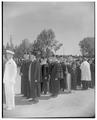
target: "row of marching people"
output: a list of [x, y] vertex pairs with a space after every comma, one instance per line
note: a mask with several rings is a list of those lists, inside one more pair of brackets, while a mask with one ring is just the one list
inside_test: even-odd
[[[37, 56], [35, 56], [32, 54], [31, 53], [29, 57], [26, 53], [26, 55], [24, 55], [25, 60], [23, 62], [21, 66], [21, 71], [20, 69], [21, 77], [21, 94], [22, 94], [27, 98], [35, 103], [37, 103], [41, 94], [50, 94], [52, 98], [53, 97], [56, 97], [60, 92], [61, 91], [66, 91], [71, 94], [71, 90], [82, 89], [87, 89], [90, 87], [94, 87], [94, 70], [95, 70], [93, 65], [87, 61], [85, 57], [85, 59], [82, 60], [84, 61], [77, 60], [73, 62], [69, 62], [61, 58], [58, 58], [55, 56], [52, 57], [47, 59], [45, 58], [41, 58], [41, 59]], [[91, 67], [92, 68], [92, 72], [91, 69]], [[90, 66], [92, 65], [92, 67]]]

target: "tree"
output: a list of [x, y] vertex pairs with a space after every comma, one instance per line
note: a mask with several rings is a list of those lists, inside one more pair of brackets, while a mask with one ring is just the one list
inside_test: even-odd
[[12, 35], [10, 35], [10, 49], [13, 50], [14, 50], [14, 46], [12, 40]]
[[22, 39], [22, 43], [18, 46], [15, 46], [15, 56], [18, 57], [23, 57], [24, 52], [28, 52], [30, 48], [30, 43], [28, 39], [24, 39], [23, 41]]
[[14, 51], [14, 46], [12, 40], [12, 36], [10, 34], [10, 41], [8, 42], [7, 43], [5, 47], [6, 50], [10, 50]]
[[79, 45], [80, 46], [82, 55], [85, 56], [93, 57], [94, 55], [94, 50], [95, 52], [94, 47], [95, 49], [94, 42], [94, 38], [90, 37], [86, 37], [88, 38], [84, 38], [81, 42], [80, 40]]
[[55, 52], [60, 49], [60, 47], [64, 44], [61, 43], [57, 44], [54, 48]]
[[5, 50], [6, 49], [10, 49], [10, 46], [8, 42], [7, 43]]
[[37, 37], [37, 38], [34, 42], [33, 47], [33, 51], [37, 51], [35, 52], [39, 51], [41, 54], [41, 56], [46, 56], [47, 58], [48, 54], [48, 50], [50, 54], [51, 53], [52, 53], [53, 50], [57, 51], [59, 49], [61, 49], [59, 48], [63, 45], [61, 44], [59, 44], [57, 40], [55, 38], [55, 34], [53, 30], [51, 29], [46, 30], [44, 29]]

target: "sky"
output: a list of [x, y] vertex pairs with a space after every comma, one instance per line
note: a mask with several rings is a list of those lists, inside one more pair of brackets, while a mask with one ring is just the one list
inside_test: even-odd
[[80, 54], [80, 48], [78, 44], [82, 40], [86, 37], [94, 37], [94, 3], [92, 2], [4, 2], [3, 5], [3, 44], [6, 45], [7, 41], [8, 43], [10, 39], [10, 35], [12, 35], [13, 44], [15, 45], [19, 45], [22, 41], [22, 40], [27, 38], [31, 42], [33, 42], [37, 37], [37, 36], [42, 30], [47, 29], [51, 29], [54, 31], [56, 38], [59, 42], [63, 44], [63, 45], [59, 51], [58, 50], [57, 54], [64, 54], [68, 55], [69, 54], [76, 55]]

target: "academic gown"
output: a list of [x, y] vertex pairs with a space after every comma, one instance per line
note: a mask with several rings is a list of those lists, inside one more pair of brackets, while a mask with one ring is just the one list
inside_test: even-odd
[[77, 85], [77, 74], [76, 67], [74, 70], [72, 67], [71, 72], [71, 89], [76, 89]]
[[41, 67], [39, 61], [35, 60], [36, 61], [31, 62], [29, 68], [29, 78], [30, 84], [31, 94], [30, 92], [31, 98], [41, 97], [40, 96], [40, 69]]
[[29, 61], [24, 61], [21, 68], [22, 77], [21, 80], [21, 93], [25, 95], [24, 96], [29, 98], [30, 96], [30, 89], [29, 76], [29, 66], [31, 62]]
[[15, 96], [14, 87], [17, 74], [17, 66], [14, 60], [12, 58], [6, 62], [5, 67], [4, 76], [3, 81], [5, 85], [5, 91], [6, 103], [7, 107], [11, 108], [15, 107]]
[[66, 88], [66, 65], [63, 63], [61, 63], [61, 64], [63, 71], [63, 78], [60, 82], [60, 87], [64, 89]]
[[42, 65], [40, 65], [40, 88], [42, 94], [43, 85], [42, 74]]
[[77, 65], [76, 70], [77, 74], [76, 72], [77, 78], [77, 85], [80, 86], [81, 84], [81, 70], [79, 65], [78, 67]]
[[52, 82], [51, 81], [53, 80], [51, 80], [53, 76], [52, 71], [54, 67], [54, 63], [49, 63], [49, 72], [50, 78], [49, 87], [49, 91], [51, 94], [52, 90]]
[[59, 93], [60, 87], [60, 81], [58, 71], [58, 63], [53, 63], [51, 66], [51, 72], [50, 85], [50, 91], [53, 95], [57, 95]]
[[49, 72], [49, 68], [48, 64], [43, 64], [42, 67], [42, 79], [43, 83], [42, 92], [43, 90], [45, 94], [46, 94], [49, 88], [48, 87]]

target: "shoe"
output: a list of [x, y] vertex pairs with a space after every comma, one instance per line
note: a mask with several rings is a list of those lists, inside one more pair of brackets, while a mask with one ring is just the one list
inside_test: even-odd
[[89, 90], [86, 88], [82, 88], [82, 90]]
[[30, 99], [30, 97], [27, 97], [27, 99]]
[[61, 91], [64, 91], [63, 87], [62, 89], [61, 87]]
[[51, 95], [51, 97], [55, 98], [59, 95]]
[[68, 91], [67, 94], [71, 93], [71, 91]]
[[31, 103], [35, 104], [39, 102], [40, 101], [35, 99], [31, 101], [33, 102]]
[[29, 98], [28, 101], [32, 101], [32, 98]]

